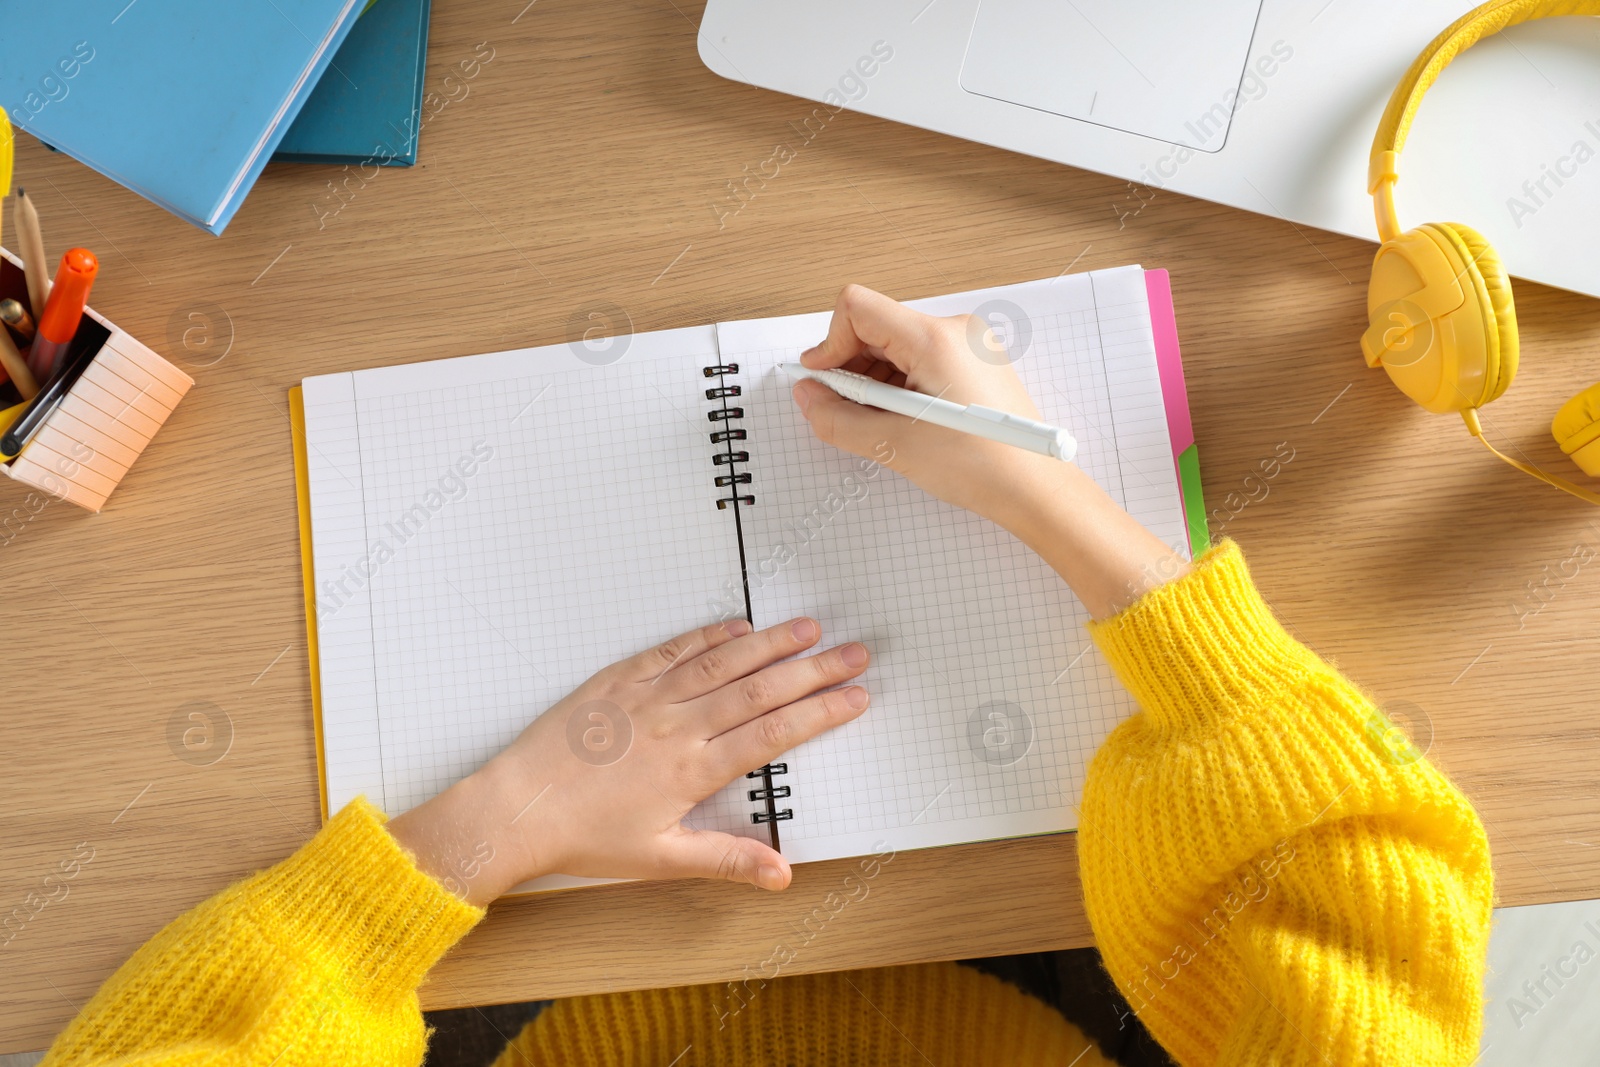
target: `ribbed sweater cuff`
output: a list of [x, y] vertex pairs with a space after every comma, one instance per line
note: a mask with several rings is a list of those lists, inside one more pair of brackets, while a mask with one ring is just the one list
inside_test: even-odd
[[356, 987], [408, 993], [417, 987], [428, 970], [486, 914], [483, 909], [467, 905], [418, 868], [412, 858], [385, 829], [386, 815], [359, 796], [333, 817], [315, 837], [290, 858], [261, 876], [272, 910], [295, 934], [295, 940], [325, 959], [335, 960]]
[[1230, 539], [1198, 558], [1188, 575], [1149, 592], [1124, 612], [1090, 626], [1091, 633], [1108, 661], [1155, 727], [1182, 728], [1201, 725], [1216, 715], [1281, 701], [1283, 692], [1316, 666], [1318, 660], [1283, 629], [1255, 588], [1240, 548]]

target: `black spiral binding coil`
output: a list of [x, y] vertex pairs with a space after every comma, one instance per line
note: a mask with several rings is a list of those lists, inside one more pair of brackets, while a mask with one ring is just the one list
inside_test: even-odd
[[[713, 481], [719, 489], [731, 489], [731, 495], [716, 499], [718, 510], [726, 510], [732, 505], [738, 524], [740, 506], [754, 505], [754, 495], [737, 487], [750, 486], [752, 473], [738, 468], [749, 461], [750, 452], [735, 447], [734, 442], [747, 441], [747, 430], [733, 424], [744, 416], [743, 407], [730, 405], [729, 401], [742, 395], [742, 387], [728, 380], [740, 371], [737, 363], [717, 364], [702, 368], [706, 379], [716, 379], [716, 384], [704, 390], [706, 399], [720, 403], [708, 412], [708, 420], [717, 427], [709, 434], [711, 442], [723, 448], [713, 455], [713, 462], [719, 469]], [[750, 813], [753, 824], [767, 824], [773, 848], [781, 847], [776, 823], [793, 819], [793, 810], [789, 808], [778, 809], [776, 801], [791, 796], [791, 787], [773, 784], [773, 776], [788, 774], [787, 763], [770, 763], [748, 773], [746, 777], [759, 785], [746, 790], [748, 801], [762, 805], [762, 809]], [[741, 570], [743, 566], [743, 541], [741, 532]], [[746, 583], [746, 608], [749, 609], [748, 588]]]
[[756, 824], [772, 823], [793, 819], [793, 810], [788, 808], [777, 810], [774, 800], [791, 796], [791, 789], [788, 785], [773, 786], [772, 777], [788, 773], [787, 763], [771, 763], [748, 773], [747, 779], [762, 779], [763, 788], [746, 790], [749, 801], [766, 801], [766, 810], [752, 813], [752, 822]]
[[728, 382], [727, 377], [739, 373], [738, 363], [718, 364], [702, 368], [704, 377], [717, 379], [718, 384], [705, 390], [706, 400], [720, 401], [720, 406], [708, 411], [708, 421], [721, 425], [709, 434], [712, 444], [727, 444], [727, 448], [713, 456], [714, 464], [731, 468], [727, 473], [719, 473], [714, 480], [717, 488], [733, 488], [732, 495], [717, 498], [716, 504], [719, 510], [725, 510], [731, 505], [754, 505], [754, 495], [747, 492], [743, 493], [733, 487], [751, 484], [751, 474], [733, 469], [736, 464], [748, 463], [748, 451], [734, 449], [730, 442], [746, 440], [747, 434], [743, 428], [732, 426], [732, 421], [743, 418], [744, 408], [729, 405], [728, 400], [742, 395], [742, 386]]

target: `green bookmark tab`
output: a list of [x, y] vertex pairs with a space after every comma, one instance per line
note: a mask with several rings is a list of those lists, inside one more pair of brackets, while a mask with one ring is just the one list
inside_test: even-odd
[[1181, 490], [1191, 548], [1192, 557], [1197, 558], [1210, 547], [1209, 535], [1201, 483], [1200, 470], [1196, 445], [1192, 444], [1177, 457]]

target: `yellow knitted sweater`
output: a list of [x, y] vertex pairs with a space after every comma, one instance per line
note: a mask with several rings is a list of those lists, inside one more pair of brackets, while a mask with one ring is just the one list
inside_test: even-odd
[[[1087, 910], [1108, 969], [1140, 1018], [1181, 1064], [1466, 1065], [1476, 1058], [1492, 888], [1487, 839], [1469, 803], [1390, 726], [1367, 697], [1283, 631], [1254, 589], [1238, 548], [1227, 543], [1202, 558], [1193, 571], [1092, 630], [1096, 640], [1143, 710], [1117, 729], [1091, 764], [1078, 842]], [[426, 970], [483, 916], [418, 870], [385, 829], [382, 813], [358, 799], [297, 853], [180, 916], [125, 962], [59, 1037], [44, 1064], [416, 1065], [426, 1045], [416, 992]], [[1078, 1031], [1044, 1006], [995, 978], [946, 963], [774, 980], [723, 1028], [710, 986], [574, 998], [546, 1010], [504, 1050], [498, 1065], [903, 1064], [1108, 1064]]]

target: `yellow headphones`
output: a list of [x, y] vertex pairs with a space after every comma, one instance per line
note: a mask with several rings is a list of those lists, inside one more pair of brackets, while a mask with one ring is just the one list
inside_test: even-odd
[[[1369, 327], [1360, 341], [1368, 367], [1382, 366], [1400, 390], [1430, 412], [1460, 412], [1470, 432], [1507, 464], [1592, 503], [1600, 504], [1600, 496], [1501, 453], [1483, 437], [1477, 409], [1504, 394], [1518, 366], [1518, 334], [1510, 281], [1496, 252], [1483, 236], [1461, 223], [1429, 223], [1405, 232], [1398, 223], [1394, 198], [1398, 158], [1423, 95], [1453, 58], [1482, 38], [1520, 22], [1561, 15], [1600, 15], [1600, 0], [1491, 0], [1461, 18], [1434, 39], [1412, 65], [1391, 97], [1373, 143], [1368, 177], [1382, 243], [1374, 261], [1368, 297]], [[1600, 476], [1600, 383], [1566, 401], [1550, 426], [1557, 443], [1589, 476]]]

